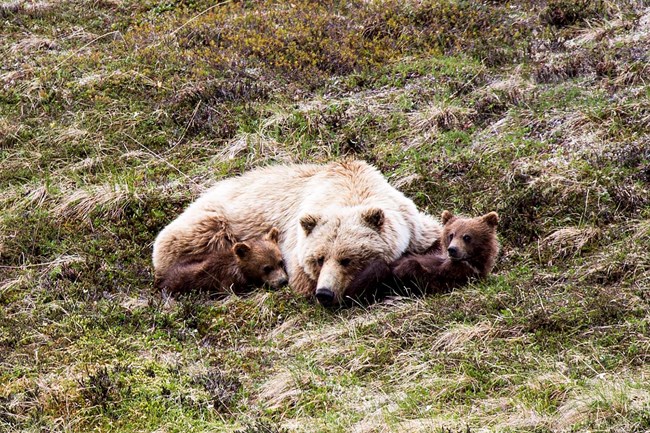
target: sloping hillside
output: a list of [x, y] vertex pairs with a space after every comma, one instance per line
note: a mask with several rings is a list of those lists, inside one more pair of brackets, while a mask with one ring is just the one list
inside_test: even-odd
[[[446, 432], [550, 432], [583, 431], [640, 432], [650, 430], [650, 8], [650, 1], [466, 1], [456, 0], [248, 1], [0, 0], [0, 432]], [[217, 299], [201, 294], [165, 300], [152, 288], [151, 247], [155, 235], [212, 182], [257, 166], [282, 162], [324, 162], [345, 157], [361, 158], [375, 165], [422, 209], [438, 216], [445, 208], [468, 215], [498, 211], [502, 249], [493, 277], [450, 293], [331, 311], [294, 296], [289, 288]]]

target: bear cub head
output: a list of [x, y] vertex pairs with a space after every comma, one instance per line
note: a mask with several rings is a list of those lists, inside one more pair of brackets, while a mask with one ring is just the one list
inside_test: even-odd
[[466, 218], [454, 216], [451, 212], [446, 210], [442, 213], [441, 220], [444, 225], [441, 240], [442, 253], [447, 253], [450, 260], [455, 261], [464, 261], [476, 268], [479, 276], [484, 277], [488, 275], [492, 269], [499, 249], [496, 233], [498, 222], [498, 215], [495, 211], [476, 218]]
[[279, 232], [277, 228], [273, 227], [267, 234], [261, 237], [248, 240], [244, 242], [238, 242], [233, 245], [231, 249], [235, 258], [237, 266], [248, 284], [256, 287], [267, 285], [273, 288], [279, 288], [287, 284], [288, 280], [283, 259], [278, 243]]

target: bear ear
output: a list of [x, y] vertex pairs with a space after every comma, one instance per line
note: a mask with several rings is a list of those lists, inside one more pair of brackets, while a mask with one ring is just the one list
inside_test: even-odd
[[495, 228], [498, 224], [498, 214], [495, 212], [490, 212], [482, 217], [482, 220], [490, 226]]
[[320, 220], [320, 217], [312, 215], [304, 215], [300, 220], [300, 224], [304, 231], [307, 236], [310, 235], [313, 230], [316, 226]]
[[279, 231], [276, 227], [272, 227], [267, 233], [265, 238], [275, 243], [278, 243], [279, 239]]
[[232, 248], [232, 250], [239, 259], [244, 259], [248, 255], [251, 250], [250, 246], [247, 243], [243, 242], [237, 242]]
[[443, 225], [445, 225], [452, 220], [456, 218], [455, 217], [450, 211], [446, 210], [444, 210], [441, 216], [441, 221]]
[[384, 224], [385, 216], [383, 210], [378, 208], [372, 208], [365, 210], [362, 214], [362, 218], [365, 223], [376, 230], [380, 230]]

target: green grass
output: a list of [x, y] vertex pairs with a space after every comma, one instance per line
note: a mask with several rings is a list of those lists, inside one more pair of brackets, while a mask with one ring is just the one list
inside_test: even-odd
[[[649, 2], [520, 2], [411, 1], [245, 2], [171, 1], [27, 2], [0, 2], [0, 410], [0, 431], [241, 432], [470, 432], [647, 431], [650, 427], [650, 388], [646, 381], [650, 352], [650, 192], [650, 87], [647, 81]], [[217, 298], [198, 293], [168, 300], [152, 288], [151, 247], [156, 234], [214, 181], [258, 166], [282, 162], [324, 162], [352, 156], [372, 163], [424, 210], [437, 216], [445, 209], [469, 215], [497, 210], [502, 251], [492, 276], [449, 293], [330, 311], [295, 296], [290, 289]]]

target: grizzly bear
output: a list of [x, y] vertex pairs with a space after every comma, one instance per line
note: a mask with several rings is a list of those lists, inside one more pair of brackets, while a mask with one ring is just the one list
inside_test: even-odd
[[156, 274], [155, 286], [171, 293], [195, 290], [224, 291], [242, 292], [252, 287], [259, 287], [266, 284], [274, 288], [278, 288], [286, 285], [288, 281], [278, 243], [278, 228], [272, 228], [263, 236], [251, 239], [245, 242], [236, 242], [229, 248], [222, 247], [207, 251], [201, 254], [190, 254], [182, 256], [174, 263], [164, 271]]
[[255, 169], [240, 176], [219, 181], [158, 234], [154, 246], [153, 262], [156, 269], [167, 267], [195, 249], [203, 250], [208, 243], [213, 243], [221, 222], [225, 223], [244, 240], [261, 235], [265, 227], [276, 226], [279, 230], [279, 246], [286, 263], [290, 286], [301, 295], [313, 296], [325, 305], [338, 304], [344, 298], [344, 290], [358, 273], [376, 259], [390, 262], [402, 256], [405, 252], [422, 253], [440, 237], [442, 226], [437, 220], [418, 211], [413, 202], [390, 185], [378, 170], [362, 161], [344, 161], [322, 165], [308, 164], [278, 165]]
[[405, 288], [409, 290], [423, 293], [447, 290], [464, 285], [472, 278], [484, 278], [492, 269], [499, 250], [496, 232], [499, 217], [494, 211], [480, 217], [470, 218], [457, 217], [445, 210], [442, 214], [443, 232], [440, 241], [435, 243], [429, 251], [424, 254], [407, 254], [392, 263], [377, 260], [373, 262], [356, 277], [346, 290], [346, 296], [360, 298], [380, 297], [389, 290], [396, 291]]

